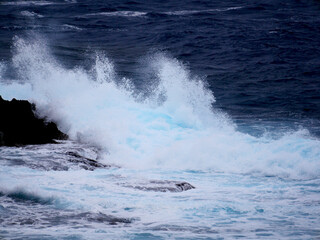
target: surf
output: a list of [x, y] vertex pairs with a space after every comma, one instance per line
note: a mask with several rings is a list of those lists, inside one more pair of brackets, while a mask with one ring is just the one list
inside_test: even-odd
[[[258, 137], [237, 130], [237, 126], [228, 115], [216, 107], [214, 93], [207, 88], [206, 80], [192, 74], [186, 65], [164, 53], [151, 54], [145, 57], [143, 69], [139, 69], [146, 87], [139, 89], [135, 86], [135, 79], [130, 76], [122, 77], [117, 73], [115, 64], [107, 57], [107, 53], [99, 52], [94, 53], [90, 69], [80, 66], [69, 69], [63, 66], [53, 55], [45, 39], [32, 39], [18, 37], [14, 38], [12, 63], [2, 63], [1, 72], [0, 94], [6, 99], [16, 98], [29, 100], [37, 105], [37, 114], [57, 123], [60, 129], [69, 135], [71, 139], [97, 147], [101, 151], [99, 161], [134, 169], [166, 169], [195, 170], [283, 177], [309, 179], [317, 177], [320, 172], [319, 160], [320, 154], [320, 141], [304, 129], [294, 132], [287, 132], [275, 138], [271, 133]], [[7, 67], [13, 68], [16, 74], [14, 79], [6, 79]]]

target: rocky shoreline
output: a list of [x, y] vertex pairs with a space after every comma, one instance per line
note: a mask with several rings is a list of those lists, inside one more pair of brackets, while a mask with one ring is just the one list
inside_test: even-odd
[[54, 122], [49, 122], [45, 119], [39, 118], [35, 115], [36, 106], [25, 100], [17, 100], [14, 98], [10, 101], [4, 100], [0, 95], [0, 146], [18, 146], [32, 144], [36, 144], [55, 143], [55, 140], [65, 140], [69, 137], [59, 130]]
[[[93, 171], [97, 168], [105, 168], [118, 167], [111, 165], [106, 165], [98, 162], [97, 159], [92, 159], [80, 154], [68, 145], [64, 147], [64, 143], [58, 149], [48, 143], [57, 143], [56, 140], [67, 140], [68, 136], [59, 130], [54, 122], [49, 122], [44, 118], [38, 118], [35, 113], [37, 107], [26, 100], [17, 100], [14, 98], [10, 101], [4, 100], [0, 95], [0, 146], [20, 147], [14, 151], [22, 151], [19, 156], [23, 156], [23, 152], [27, 150], [32, 150], [37, 154], [30, 159], [20, 159], [20, 161], [9, 159], [2, 159], [12, 162], [9, 164], [25, 165], [35, 169], [61, 171], [67, 171], [71, 168], [78, 168]], [[139, 183], [140, 184], [118, 183], [125, 187], [144, 191], [165, 192], [182, 192], [196, 188], [189, 183], [182, 181], [156, 180], [152, 180]], [[55, 153], [59, 156], [58, 160], [51, 156], [50, 160], [44, 161], [40, 160], [49, 158], [44, 154], [48, 152]], [[42, 144], [48, 144], [39, 147], [33, 146], [29, 147], [25, 145], [39, 145]], [[61, 141], [65, 143], [70, 141]]]

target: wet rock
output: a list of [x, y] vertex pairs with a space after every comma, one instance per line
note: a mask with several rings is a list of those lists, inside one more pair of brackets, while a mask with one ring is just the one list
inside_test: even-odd
[[179, 183], [175, 183], [175, 185], [177, 188], [178, 189], [181, 191], [185, 191], [196, 188], [190, 184], [186, 182], [177, 182]]
[[25, 166], [34, 169], [46, 171], [59, 171], [78, 170], [83, 169], [92, 171], [98, 168], [118, 168], [120, 167], [113, 164], [106, 164], [99, 162], [99, 154], [97, 149], [93, 147], [89, 147], [85, 145], [71, 141], [59, 141], [60, 144], [47, 144], [29, 145], [18, 147], [0, 147], [0, 162], [2, 165], [13, 166]]
[[72, 157], [67, 160], [70, 162], [79, 164], [78, 165], [78, 166], [86, 170], [90, 170], [92, 171], [97, 168], [108, 168], [112, 167], [111, 165], [107, 165], [100, 163], [95, 160], [82, 156], [76, 152], [68, 151], [66, 154]]
[[0, 95], [0, 146], [4, 145], [7, 146], [17, 146], [21, 145], [34, 144], [55, 143], [54, 139], [60, 140], [67, 139], [67, 135], [58, 130], [56, 124], [52, 122], [48, 122], [44, 119], [37, 118], [37, 117], [34, 113], [35, 109], [35, 105], [23, 100], [19, 100], [13, 99], [10, 101], [3, 100]]
[[95, 213], [86, 212], [73, 216], [76, 218], [78, 218], [86, 220], [90, 222], [105, 223], [112, 225], [115, 225], [121, 223], [131, 223], [132, 221], [132, 219], [125, 218], [121, 218], [110, 215], [107, 215], [103, 213]]
[[172, 181], [166, 180], [168, 181], [160, 180], [152, 180], [145, 183], [140, 183], [136, 185], [132, 185], [124, 184], [125, 188], [126, 187], [132, 188], [144, 191], [166, 192], [180, 192], [190, 190], [196, 188], [189, 183], [182, 181]]

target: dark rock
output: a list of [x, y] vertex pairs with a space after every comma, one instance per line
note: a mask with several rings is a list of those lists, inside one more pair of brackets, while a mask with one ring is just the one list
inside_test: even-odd
[[78, 218], [89, 221], [90, 222], [103, 223], [107, 223], [111, 225], [115, 225], [121, 223], [131, 223], [133, 219], [115, 217], [115, 216], [103, 214], [104, 213], [95, 213], [85, 212], [74, 216], [76, 218]]
[[103, 164], [98, 162], [95, 160], [82, 156], [76, 152], [68, 151], [66, 154], [72, 157], [68, 159], [69, 162], [76, 163], [83, 169], [92, 171], [96, 169], [97, 168], [106, 168], [115, 167], [117, 166], [107, 165]]
[[60, 141], [60, 145], [54, 144], [29, 145], [17, 147], [0, 148], [0, 164], [8, 166], [23, 166], [38, 170], [49, 171], [59, 171], [78, 170], [83, 169], [93, 171], [98, 168], [119, 168], [119, 166], [112, 164], [106, 164], [99, 162], [99, 155], [96, 148], [87, 146], [82, 144], [70, 141]]
[[10, 101], [3, 100], [0, 95], [0, 145], [13, 146], [25, 145], [30, 144], [36, 144], [55, 143], [54, 139], [60, 140], [64, 140], [68, 138], [68, 136], [60, 131], [58, 129], [55, 123], [52, 122], [48, 122], [44, 119], [37, 118], [34, 113], [35, 109], [35, 105], [31, 104], [27, 101], [13, 99]]
[[124, 184], [125, 188], [126, 187], [132, 188], [144, 191], [166, 192], [180, 192], [190, 190], [195, 188], [195, 187], [188, 183], [183, 181], [178, 181], [160, 180], [153, 180], [143, 183], [139, 183], [139, 185], [134, 185]]
[[186, 182], [177, 182], [179, 183], [175, 183], [175, 185], [177, 188], [178, 189], [181, 191], [185, 191], [196, 188], [190, 184]]

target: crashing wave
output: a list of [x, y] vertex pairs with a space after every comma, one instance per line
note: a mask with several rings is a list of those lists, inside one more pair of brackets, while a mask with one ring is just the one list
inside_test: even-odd
[[191, 74], [182, 63], [161, 53], [147, 57], [146, 71], [154, 75], [145, 75], [146, 88], [140, 91], [134, 88], [133, 80], [129, 78], [119, 78], [112, 63], [104, 54], [98, 53], [90, 71], [79, 67], [72, 69], [66, 69], [53, 57], [43, 41], [28, 41], [17, 37], [14, 46], [13, 66], [22, 78], [10, 83], [1, 83], [1, 93], [4, 98], [25, 98], [36, 103], [39, 109], [39, 114], [57, 122], [61, 130], [67, 133], [72, 139], [96, 145], [102, 150], [102, 161], [132, 168], [157, 168], [205, 170], [238, 173], [246, 173], [298, 178], [312, 178], [319, 175], [320, 141], [314, 138], [305, 130], [285, 133], [276, 139], [268, 136], [256, 137], [238, 131], [228, 116], [215, 108], [215, 99], [212, 92], [206, 88], [206, 84], [204, 80]]

